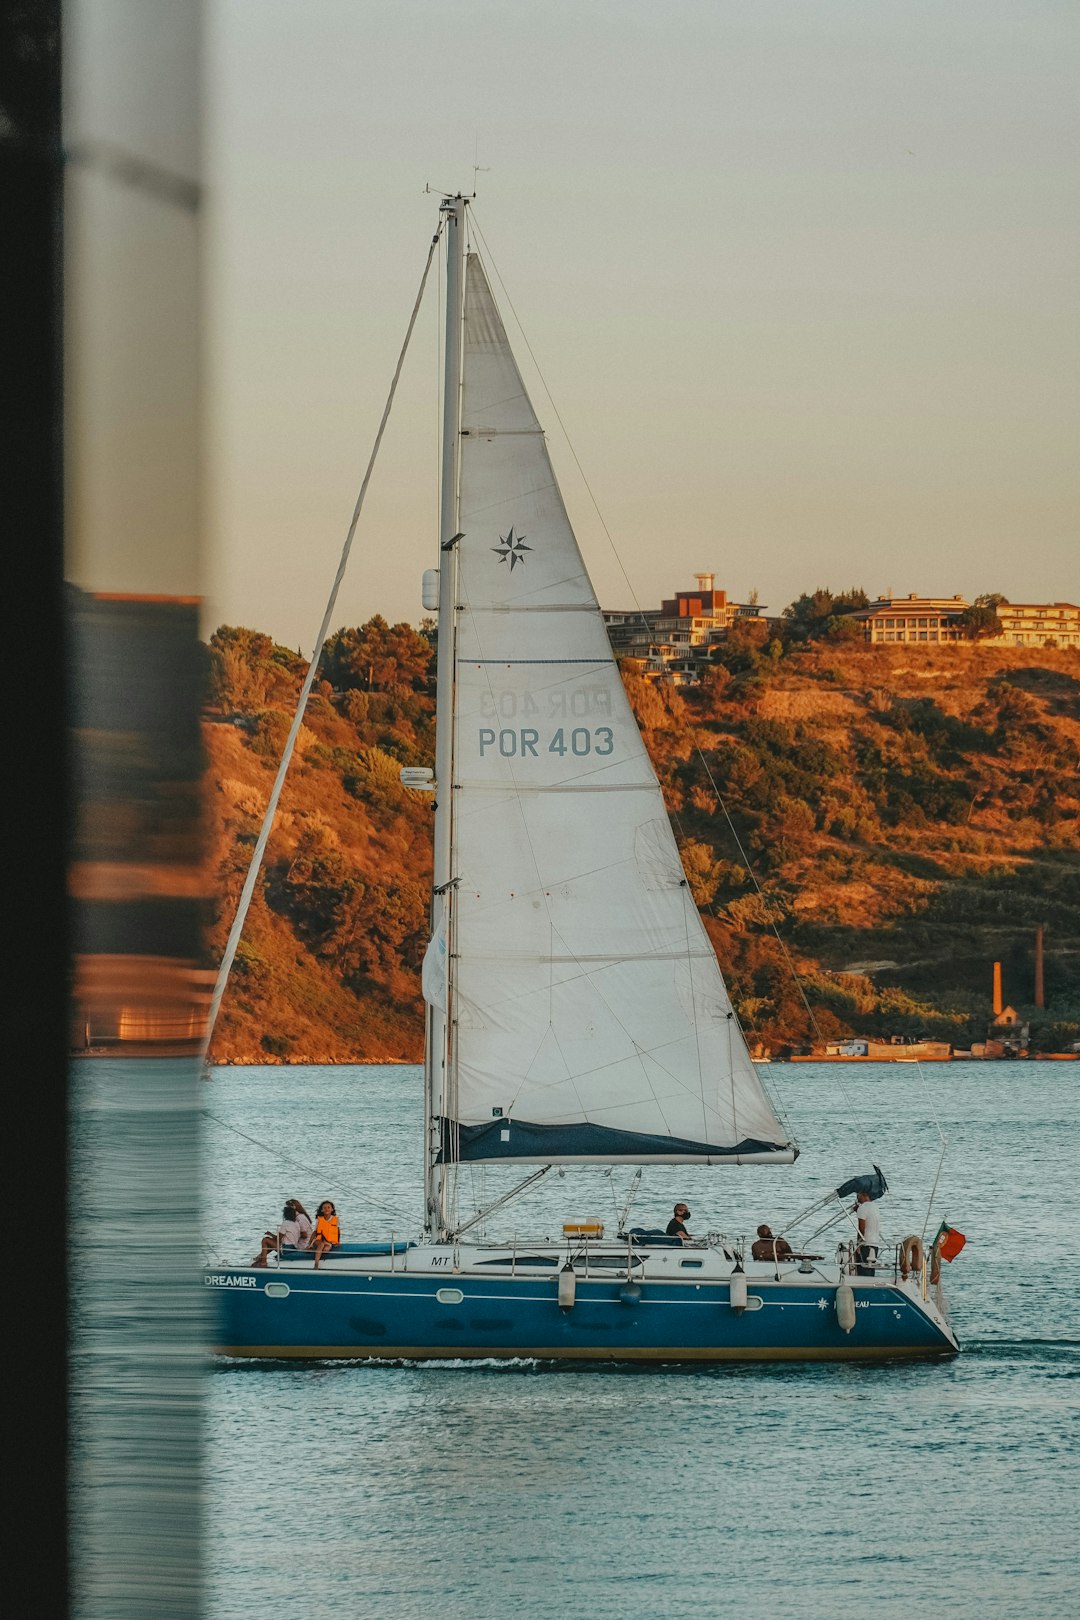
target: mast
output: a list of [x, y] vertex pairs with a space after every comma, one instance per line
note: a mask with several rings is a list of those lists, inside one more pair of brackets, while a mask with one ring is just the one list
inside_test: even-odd
[[453, 906], [452, 846], [454, 745], [454, 698], [460, 441], [462, 334], [466, 198], [460, 194], [441, 203], [447, 249], [444, 395], [441, 479], [435, 769], [436, 790], [432, 916], [432, 937], [442, 934], [446, 942], [447, 980], [443, 1006], [430, 1004], [425, 1055], [425, 1230], [443, 1236], [448, 1228], [446, 1175], [438, 1163], [440, 1121], [450, 1080], [452, 1013], [450, 1009], [450, 971]]

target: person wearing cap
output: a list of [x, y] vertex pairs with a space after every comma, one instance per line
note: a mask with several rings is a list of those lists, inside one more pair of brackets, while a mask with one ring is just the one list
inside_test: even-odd
[[688, 1232], [684, 1223], [690, 1216], [690, 1212], [686, 1204], [680, 1201], [674, 1205], [673, 1216], [666, 1228], [666, 1236], [675, 1237], [684, 1243], [690, 1241], [691, 1236]]

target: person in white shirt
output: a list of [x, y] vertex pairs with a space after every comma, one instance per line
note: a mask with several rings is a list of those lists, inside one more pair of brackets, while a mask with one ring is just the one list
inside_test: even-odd
[[272, 1251], [279, 1253], [283, 1244], [305, 1249], [309, 1246], [313, 1229], [311, 1219], [298, 1199], [290, 1199], [284, 1205], [281, 1222], [276, 1232], [267, 1231], [263, 1236], [260, 1254], [250, 1263], [254, 1266], [267, 1266], [267, 1255]]
[[856, 1275], [873, 1276], [878, 1252], [881, 1241], [880, 1218], [880, 1205], [866, 1192], [859, 1192], [852, 1214], [856, 1217], [859, 1235], [856, 1251]]
[[290, 1200], [291, 1218], [284, 1217], [278, 1229], [278, 1235], [283, 1243], [305, 1250], [310, 1244], [313, 1230], [312, 1221], [298, 1200]]

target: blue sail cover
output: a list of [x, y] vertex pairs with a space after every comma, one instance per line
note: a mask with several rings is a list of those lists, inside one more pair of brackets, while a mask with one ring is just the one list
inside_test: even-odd
[[444, 1117], [439, 1162], [594, 1162], [735, 1163], [778, 1162], [780, 1154], [786, 1155], [782, 1162], [793, 1162], [798, 1149], [769, 1141], [746, 1138], [725, 1150], [701, 1141], [590, 1124], [537, 1125], [515, 1119], [500, 1118], [481, 1126], [456, 1126]]
[[888, 1191], [888, 1185], [880, 1168], [875, 1165], [872, 1172], [850, 1178], [835, 1189], [836, 1196], [843, 1198], [865, 1192], [873, 1199], [878, 1199]]

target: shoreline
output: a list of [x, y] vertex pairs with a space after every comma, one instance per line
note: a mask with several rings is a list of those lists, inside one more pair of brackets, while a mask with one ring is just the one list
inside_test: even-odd
[[[268, 1056], [248, 1059], [210, 1059], [209, 1068], [261, 1067], [364, 1067], [421, 1066], [424, 1059], [390, 1058], [366, 1058], [323, 1060], [312, 1058], [283, 1059]], [[138, 1046], [133, 1043], [121, 1048], [79, 1050], [69, 1053], [69, 1060], [114, 1060], [158, 1058], [197, 1058], [199, 1053], [188, 1048], [161, 1046]]]
[[[1080, 1052], [1028, 1053], [1021, 1056], [999, 1057], [973, 1057], [969, 1054], [953, 1056], [874, 1057], [797, 1054], [787, 1058], [755, 1059], [754, 1063], [763, 1066], [779, 1066], [785, 1064], [902, 1064], [960, 1062], [993, 1063], [1064, 1062], [1080, 1062]], [[374, 1067], [420, 1067], [423, 1058], [357, 1058], [332, 1060], [261, 1058], [210, 1060], [209, 1068]], [[138, 1048], [81, 1050], [70, 1053], [69, 1060], [112, 1060], [193, 1057], [198, 1055], [188, 1050], [147, 1046]]]

